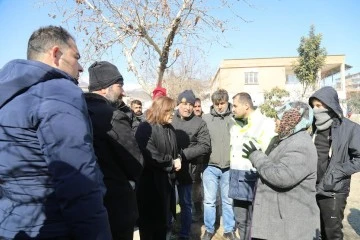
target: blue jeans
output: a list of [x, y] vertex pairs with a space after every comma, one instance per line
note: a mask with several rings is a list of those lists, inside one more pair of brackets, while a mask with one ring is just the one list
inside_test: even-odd
[[235, 228], [235, 221], [233, 209], [233, 200], [228, 197], [229, 187], [229, 169], [222, 169], [212, 166], [207, 166], [203, 174], [204, 200], [204, 222], [206, 230], [211, 233], [215, 233], [215, 227], [214, 227], [216, 216], [216, 199], [217, 193], [220, 184], [220, 190], [222, 205], [222, 214], [224, 233], [233, 232]]
[[181, 209], [181, 224], [180, 237], [184, 237], [189, 238], [190, 236], [190, 232], [192, 221], [192, 193], [191, 195], [192, 189], [192, 184], [185, 185], [181, 184], [178, 185], [179, 202]]

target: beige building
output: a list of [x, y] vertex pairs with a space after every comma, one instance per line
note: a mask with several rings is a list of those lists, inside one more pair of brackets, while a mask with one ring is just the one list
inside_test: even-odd
[[[297, 79], [292, 69], [292, 65], [297, 59], [297, 57], [275, 57], [273, 58], [234, 59], [227, 59], [223, 60], [216, 74], [211, 83], [211, 92], [213, 92], [217, 89], [222, 88], [226, 89], [229, 93], [230, 97], [239, 92], [246, 92], [250, 93], [256, 105], [263, 103], [263, 99], [264, 92], [276, 87], [288, 90], [293, 95], [302, 92], [302, 86]], [[318, 86], [324, 85], [329, 77], [340, 74], [341, 85], [339, 90], [338, 88], [339, 97], [344, 99], [346, 98], [345, 87], [345, 70], [351, 68], [351, 66], [345, 64], [345, 55], [327, 55], [324, 66], [319, 73], [319, 77], [322, 76]]]
[[[346, 83], [346, 87], [347, 93], [352, 93], [357, 92], [355, 93], [360, 93], [360, 72], [358, 72], [358, 73], [346, 75], [345, 79]], [[338, 84], [337, 86], [339, 86], [339, 81], [340, 81], [338, 78], [336, 83]]]

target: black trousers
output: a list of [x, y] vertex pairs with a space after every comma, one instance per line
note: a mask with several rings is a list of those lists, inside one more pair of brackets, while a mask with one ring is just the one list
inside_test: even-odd
[[[28, 240], [35, 239], [27, 235], [24, 231], [20, 231], [20, 232], [16, 234], [12, 240]], [[42, 238], [40, 239], [47, 240], [75, 240], [74, 238], [70, 237], [69, 237], [63, 236], [65, 237], [56, 237], [46, 238]], [[4, 238], [0, 236], [0, 240], [11, 240], [8, 238]], [[36, 236], [35, 238], [37, 238]]]
[[116, 227], [111, 228], [112, 234], [112, 236], [113, 240], [133, 240], [134, 226], [130, 226], [126, 228], [116, 229], [114, 228]]
[[342, 221], [344, 217], [344, 211], [346, 204], [347, 196], [342, 194], [337, 194], [333, 197], [317, 196], [317, 203], [319, 207], [320, 211], [321, 225], [321, 234], [322, 240], [343, 240], [343, 236], [342, 227], [343, 229]]
[[167, 236], [169, 235], [169, 229], [166, 227], [145, 227], [139, 226], [139, 228], [140, 240], [166, 240], [171, 236]]
[[234, 214], [236, 222], [237, 227], [239, 231], [240, 236], [240, 240], [249, 240], [250, 238], [250, 233], [252, 217], [252, 211], [253, 207], [252, 203], [253, 202], [236, 200], [234, 198], [233, 204]]

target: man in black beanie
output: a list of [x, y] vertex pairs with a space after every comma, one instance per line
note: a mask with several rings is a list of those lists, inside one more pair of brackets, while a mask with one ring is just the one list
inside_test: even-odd
[[193, 107], [196, 99], [192, 90], [186, 90], [178, 95], [178, 109], [173, 119], [172, 125], [174, 126], [176, 132], [176, 136], [178, 147], [181, 151], [182, 159], [182, 169], [176, 173], [176, 178], [179, 183], [178, 187], [179, 199], [181, 210], [181, 227], [179, 239], [190, 239], [190, 229], [192, 221], [192, 185], [194, 181], [196, 181], [194, 174], [198, 169], [203, 167], [203, 161], [205, 156], [209, 154], [211, 149], [210, 142], [210, 136], [205, 122], [201, 118], [194, 115], [193, 111]]
[[94, 139], [94, 148], [101, 169], [104, 175], [104, 180], [107, 190], [104, 200], [104, 204], [108, 211], [109, 219], [113, 240], [132, 240], [134, 228], [138, 215], [137, 204], [135, 190], [136, 184], [142, 172], [143, 166], [143, 158], [136, 142], [126, 115], [113, 106], [121, 97], [123, 93], [123, 78], [115, 65], [105, 61], [96, 62], [89, 67], [89, 89], [90, 93], [86, 93], [85, 97], [88, 107], [89, 114], [92, 122]]

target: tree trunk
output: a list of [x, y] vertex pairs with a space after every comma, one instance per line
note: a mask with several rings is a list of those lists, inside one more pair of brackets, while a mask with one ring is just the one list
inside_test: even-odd
[[305, 95], [308, 87], [308, 84], [304, 84], [303, 87], [302, 99], [303, 98], [304, 98]]
[[170, 48], [171, 47], [177, 30], [179, 26], [181, 21], [180, 17], [179, 17], [175, 19], [172, 25], [172, 28], [166, 40], [161, 53], [160, 59], [160, 63], [158, 69], [158, 75], [157, 86], [161, 87], [164, 74], [168, 61], [169, 54]]

